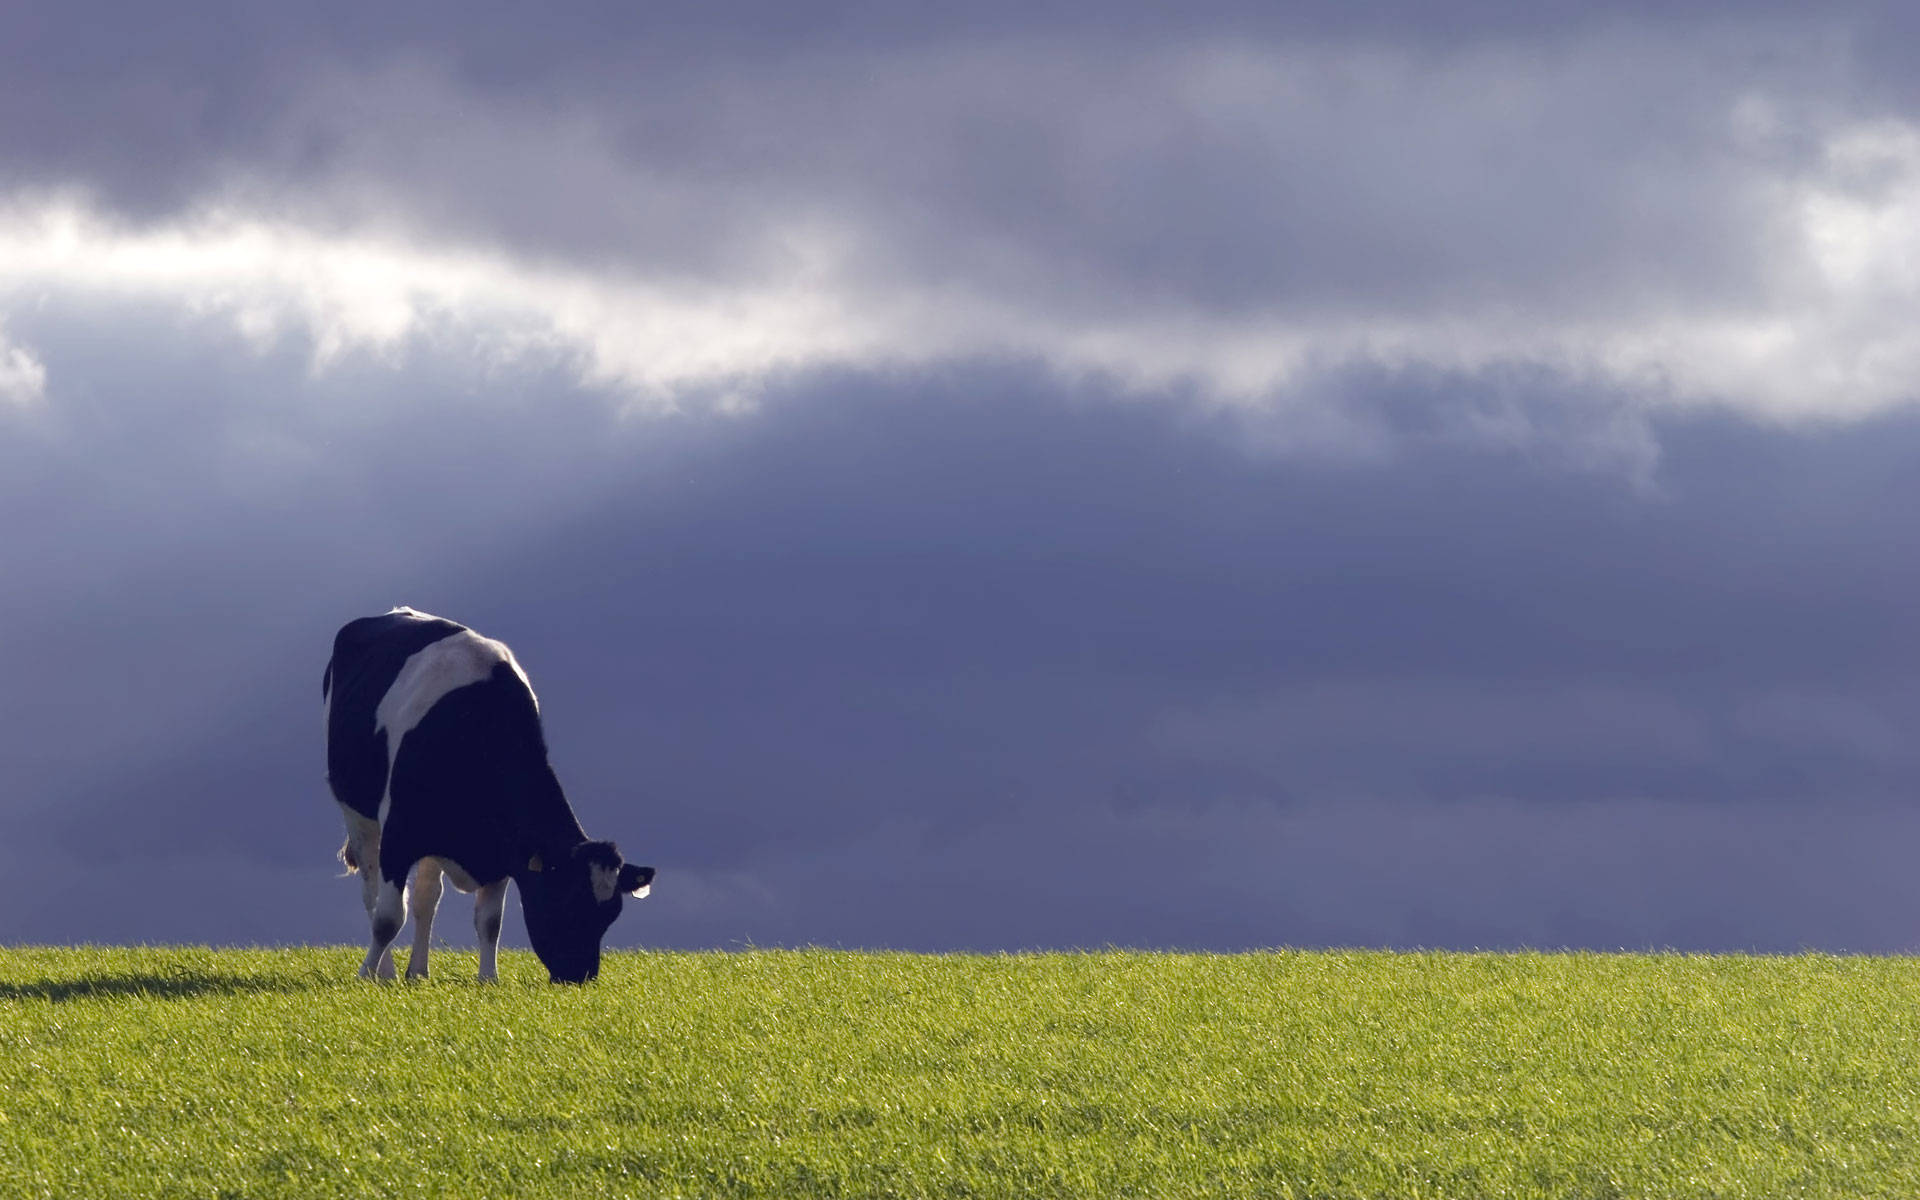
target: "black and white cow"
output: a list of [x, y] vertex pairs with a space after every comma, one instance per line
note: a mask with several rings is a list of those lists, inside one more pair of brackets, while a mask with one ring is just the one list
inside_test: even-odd
[[382, 615], [355, 620], [339, 630], [323, 683], [329, 785], [344, 815], [347, 836], [340, 858], [361, 877], [372, 937], [359, 975], [391, 980], [395, 971], [390, 948], [411, 909], [415, 935], [407, 977], [427, 976], [429, 938], [444, 874], [460, 891], [475, 892], [481, 981], [496, 979], [498, 940], [508, 880], [518, 883], [529, 939], [554, 982], [584, 983], [598, 974], [603, 935], [621, 911], [623, 895], [646, 896], [654, 870], [625, 863], [613, 843], [587, 839], [548, 762], [536, 697], [509, 648], [454, 622], [401, 607]]

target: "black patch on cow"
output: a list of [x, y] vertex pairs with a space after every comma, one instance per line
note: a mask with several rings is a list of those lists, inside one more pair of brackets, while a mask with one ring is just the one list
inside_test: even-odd
[[380, 864], [384, 878], [399, 878], [423, 856], [451, 858], [483, 885], [518, 872], [535, 853], [559, 863], [586, 838], [549, 764], [542, 729], [532, 693], [513, 667], [501, 662], [486, 680], [454, 689], [441, 698], [402, 740], [392, 769], [390, 810], [381, 835]]
[[338, 632], [323, 683], [323, 695], [328, 697], [327, 778], [334, 795], [343, 804], [370, 819], [376, 819], [387, 781], [388, 750], [385, 732], [376, 729], [377, 709], [409, 657], [427, 646], [466, 629], [455, 622], [398, 612], [351, 621]]

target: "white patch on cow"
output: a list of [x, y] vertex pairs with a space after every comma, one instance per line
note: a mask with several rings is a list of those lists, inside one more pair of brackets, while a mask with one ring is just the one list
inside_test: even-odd
[[[432, 643], [409, 657], [376, 709], [375, 729], [387, 732], [389, 786], [379, 805], [379, 821], [384, 825], [391, 806], [391, 772], [402, 741], [443, 697], [456, 689], [485, 680], [501, 662], [513, 668], [538, 710], [538, 701], [525, 674], [506, 645], [465, 629]], [[425, 617], [406, 609], [409, 615]]]
[[650, 893], [651, 887], [650, 882], [630, 892], [629, 896], [635, 899], [642, 899], [647, 897]]
[[618, 868], [609, 868], [599, 863], [590, 863], [590, 877], [593, 893], [597, 903], [604, 903], [612, 899], [617, 888]]

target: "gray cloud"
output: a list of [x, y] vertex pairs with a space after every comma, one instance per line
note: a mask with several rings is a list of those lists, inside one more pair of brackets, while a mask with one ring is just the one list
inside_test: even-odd
[[[1859, 416], [1911, 401], [1916, 286], [1898, 269], [1920, 201], [1920, 134], [1860, 49], [1879, 18], [1870, 10], [1808, 18], [1713, 9], [1596, 21], [1561, 8], [1497, 33], [1494, 8], [1469, 12], [1449, 36], [1402, 12], [1266, 21], [1231, 6], [1171, 28], [1138, 13], [1091, 37], [1071, 12], [1002, 30], [965, 20], [876, 25], [873, 37], [830, 36], [808, 22], [730, 35], [710, 19], [621, 20], [596, 10], [548, 28], [348, 17], [334, 33], [270, 24], [206, 81], [180, 73], [209, 52], [197, 43], [107, 88], [142, 86], [210, 110], [199, 119], [158, 102], [184, 166], [134, 172], [171, 200], [124, 196], [112, 172], [135, 170], [119, 146], [20, 155], [10, 256], [18, 295], [78, 287], [146, 290], [229, 315], [254, 334], [304, 322], [323, 352], [457, 331], [493, 357], [554, 352], [588, 379], [663, 401], [747, 402], [785, 375], [817, 369], [928, 369], [950, 362], [1026, 360], [1124, 392], [1266, 408], [1303, 427], [1341, 429], [1349, 396], [1328, 384], [1355, 370], [1432, 370], [1460, 377], [1534, 370], [1583, 376], [1631, 412], [1674, 401], [1788, 416]], [[98, 193], [74, 254], [54, 254], [60, 222], [63, 188]], [[1467, 420], [1458, 430], [1498, 439], [1507, 429]]]
[[660, 888], [622, 938], [682, 945], [807, 941], [910, 946], [1387, 944], [1908, 949], [1915, 896], [1896, 850], [1911, 832], [1912, 594], [1914, 287], [1899, 271], [1920, 192], [1920, 124], [1876, 34], [1901, 17], [1706, 6], [1685, 11], [1486, 6], [1215, 7], [1175, 22], [1156, 9], [962, 10], [910, 18], [862, 5], [762, 15], [606, 7], [526, 17], [338, 8], [322, 26], [262, 10], [195, 7], [157, 31], [125, 9], [84, 40], [57, 14], [0, 33], [0, 655], [0, 793], [13, 863], [0, 877], [4, 939], [355, 940], [355, 889], [331, 876], [339, 823], [319, 778], [317, 676], [338, 623], [401, 602], [445, 613], [512, 642], [540, 689], [558, 765], [588, 826], [663, 867]]
[[[333, 78], [288, 112], [289, 146], [326, 145], [327, 153], [270, 161], [271, 171], [355, 218], [400, 213], [434, 227], [642, 271], [753, 278], [781, 260], [795, 224], [850, 244], [845, 270], [877, 287], [904, 277], [1081, 314], [1196, 313], [1418, 320], [1433, 310], [1517, 306], [1587, 321], [1661, 304], [1731, 313], [1764, 302], [1774, 261], [1755, 246], [1781, 240], [1768, 191], [1816, 169], [1848, 63], [1834, 39], [1768, 27], [1659, 28], [1574, 43], [1452, 45], [1441, 51], [1350, 38], [1231, 41], [1200, 29], [1184, 37], [1081, 43], [1057, 36], [804, 51], [739, 70], [587, 79], [557, 93], [499, 99], [471, 90], [431, 59]], [[1741, 101], [1768, 107], [1766, 122], [1735, 129]]]
[[[1407, 439], [1391, 461], [1332, 461], [1262, 455], [1233, 423], [1200, 421], [1178, 403], [1117, 407], [1069, 397], [1034, 372], [973, 372], [901, 397], [869, 379], [817, 379], [745, 421], [708, 416], [622, 422], [591, 406], [515, 403], [478, 418], [459, 375], [425, 362], [370, 396], [332, 375], [285, 392], [269, 423], [322, 468], [242, 471], [249, 351], [224, 362], [180, 352], [171, 375], [147, 373], [148, 421], [42, 441], [6, 502], [45, 513], [31, 586], [9, 592], [5, 648], [16, 681], [5, 725], [14, 840], [38, 851], [10, 880], [10, 937], [356, 938], [355, 896], [329, 874], [338, 820], [318, 778], [317, 676], [332, 629], [348, 616], [404, 601], [453, 615], [512, 642], [541, 692], [556, 760], [586, 824], [663, 867], [659, 896], [622, 937], [681, 945], [810, 941], [931, 947], [1051, 944], [1533, 944], [1903, 948], [1905, 884], [1878, 847], [1904, 831], [1916, 764], [1899, 735], [1915, 712], [1903, 604], [1914, 567], [1889, 551], [1912, 504], [1912, 421], [1809, 435], [1694, 418], [1660, 426], [1664, 454], [1646, 488], [1460, 441]], [[137, 863], [168, 873], [288, 882], [230, 919], [210, 883], [164, 913], [133, 903]], [[51, 357], [127, 421], [133, 384], [77, 349]], [[108, 865], [108, 885], [64, 883], [80, 861]], [[81, 467], [114, 485], [88, 506]], [[127, 336], [130, 362], [164, 358]]]

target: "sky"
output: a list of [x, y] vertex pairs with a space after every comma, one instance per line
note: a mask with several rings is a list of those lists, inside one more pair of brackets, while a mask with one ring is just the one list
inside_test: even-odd
[[[609, 936], [613, 946], [827, 945], [941, 951], [1318, 946], [1904, 952], [1920, 950], [1919, 720], [1920, 306], [1920, 20], [1893, 4], [1141, 3], [866, 3], [454, 5], [65, 4], [0, 9], [0, 942], [355, 943], [366, 936], [358, 885], [339, 876], [340, 815], [325, 787], [319, 681], [339, 625], [405, 603], [511, 644], [540, 697], [555, 767], [585, 827], [661, 873]], [[466, 900], [452, 899], [437, 936], [471, 946]]]

